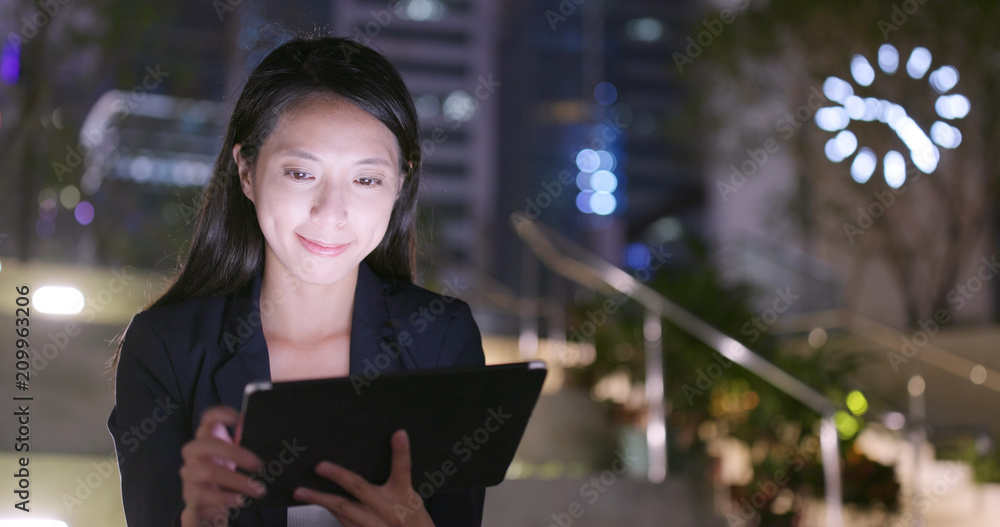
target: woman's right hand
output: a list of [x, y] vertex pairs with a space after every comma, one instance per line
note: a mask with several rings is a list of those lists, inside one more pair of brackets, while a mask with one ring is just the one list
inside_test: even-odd
[[262, 482], [235, 470], [236, 466], [252, 474], [263, 467], [262, 461], [252, 452], [236, 445], [226, 429], [226, 425], [235, 425], [240, 417], [234, 409], [223, 406], [208, 408], [203, 414], [194, 438], [182, 448], [183, 465], [180, 470], [183, 498], [185, 505], [181, 518], [182, 527], [201, 527], [207, 525], [227, 525], [230, 509], [239, 508], [244, 502], [244, 496], [259, 498], [267, 492]]

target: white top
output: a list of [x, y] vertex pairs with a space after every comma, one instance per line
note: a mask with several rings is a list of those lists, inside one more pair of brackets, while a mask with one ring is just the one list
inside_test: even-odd
[[342, 524], [337, 520], [335, 516], [326, 509], [318, 505], [306, 505], [292, 506], [287, 509], [287, 523], [288, 527], [342, 527]]

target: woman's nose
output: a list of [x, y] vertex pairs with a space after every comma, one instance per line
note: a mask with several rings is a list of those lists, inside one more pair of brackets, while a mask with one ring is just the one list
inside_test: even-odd
[[318, 195], [312, 207], [311, 216], [316, 223], [327, 225], [342, 225], [346, 223], [348, 215], [348, 210], [346, 200], [346, 193], [342, 189], [325, 186]]

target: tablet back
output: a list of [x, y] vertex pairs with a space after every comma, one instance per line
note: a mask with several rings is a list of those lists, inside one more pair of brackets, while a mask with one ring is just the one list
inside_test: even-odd
[[426, 499], [438, 491], [490, 486], [502, 482], [529, 420], [547, 372], [543, 361], [470, 368], [455, 368], [383, 374], [371, 380], [359, 376], [247, 386], [241, 419], [240, 444], [259, 455], [266, 466], [255, 476], [267, 485], [268, 495], [255, 505], [289, 506], [297, 504], [291, 493], [299, 486], [346, 495], [342, 488], [314, 473], [315, 466], [323, 459], [342, 465], [377, 485], [387, 481], [391, 466], [390, 437], [395, 430], [405, 429], [410, 437], [413, 488]]

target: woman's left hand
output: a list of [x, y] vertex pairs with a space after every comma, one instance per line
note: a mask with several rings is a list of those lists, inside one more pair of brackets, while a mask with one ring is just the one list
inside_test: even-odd
[[340, 496], [303, 488], [296, 489], [294, 496], [298, 501], [319, 505], [329, 510], [346, 527], [362, 526], [369, 527], [399, 526], [416, 527], [433, 527], [433, 522], [424, 507], [422, 497], [412, 488], [411, 471], [411, 460], [408, 436], [404, 430], [397, 430], [391, 438], [392, 454], [391, 472], [387, 482], [380, 486], [373, 485], [357, 474], [341, 466], [325, 461], [319, 463], [315, 469], [316, 473], [336, 483], [355, 497], [357, 501]]

